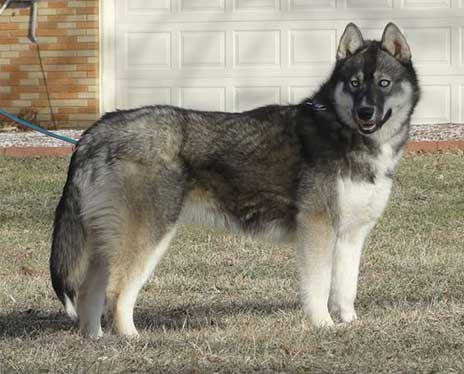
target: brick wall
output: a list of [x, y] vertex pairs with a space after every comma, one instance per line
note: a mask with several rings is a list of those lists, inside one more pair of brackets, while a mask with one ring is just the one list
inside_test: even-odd
[[35, 45], [28, 39], [29, 19], [29, 8], [20, 8], [20, 3], [6, 10], [0, 17], [0, 107], [15, 114], [30, 110], [37, 111], [37, 123], [48, 128], [69, 128], [86, 128], [99, 116], [98, 69], [99, 48], [98, 43], [98, 0], [51, 0], [49, 1], [39, 1], [37, 34], [39, 45]]

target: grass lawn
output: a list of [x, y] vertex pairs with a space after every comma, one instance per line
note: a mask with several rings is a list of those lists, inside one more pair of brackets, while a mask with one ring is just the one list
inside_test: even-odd
[[48, 271], [48, 261], [52, 218], [65, 178], [68, 158], [0, 159], [0, 373], [117, 373], [142, 372], [201, 373], [205, 372], [358, 373], [464, 373], [464, 153], [448, 153], [439, 155], [408, 156], [403, 160], [388, 209], [370, 237], [362, 260], [357, 307], [360, 322], [331, 329], [313, 329], [305, 319], [298, 300], [294, 248], [258, 242], [242, 237], [195, 228], [183, 228], [154, 276], [140, 294], [135, 313], [135, 322], [142, 336], [136, 340], [126, 340], [107, 333], [100, 341], [80, 338], [74, 325], [65, 315], [51, 288]]

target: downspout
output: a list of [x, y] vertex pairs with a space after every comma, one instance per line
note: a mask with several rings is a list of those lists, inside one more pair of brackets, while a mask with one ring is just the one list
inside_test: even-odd
[[38, 0], [30, 0], [32, 1], [31, 8], [31, 14], [29, 26], [29, 38], [33, 43], [37, 44], [38, 42], [36, 34], [37, 26], [38, 6]]
[[2, 7], [0, 9], [0, 16], [3, 13], [8, 6], [9, 4], [12, 0], [6, 0]]
[[36, 34], [37, 26], [38, 6], [37, 2], [39, 1], [37, 0], [27, 0], [29, 1], [21, 0], [6, 0], [2, 7], [0, 9], [0, 15], [6, 10], [12, 1], [14, 1], [22, 3], [30, 3], [31, 7], [31, 13], [29, 25], [29, 34], [28, 36], [31, 41], [36, 44], [38, 42]]

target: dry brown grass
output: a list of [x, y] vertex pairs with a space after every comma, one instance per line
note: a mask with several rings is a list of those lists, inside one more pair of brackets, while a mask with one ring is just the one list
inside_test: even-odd
[[353, 373], [464, 373], [464, 153], [449, 153], [441, 155], [410, 156], [402, 163], [390, 206], [371, 236], [363, 257], [357, 306], [361, 320], [353, 325], [324, 330], [313, 329], [306, 320], [298, 302], [294, 249], [196, 228], [187, 228], [181, 231], [157, 272], [140, 295], [134, 318], [142, 336], [137, 340], [127, 340], [107, 334], [101, 340], [86, 340], [79, 336], [73, 323], [67, 319], [51, 288], [48, 272], [49, 238], [53, 212], [65, 177], [67, 160], [58, 158], [26, 159], [0, 159], [0, 373], [104, 373], [152, 372], [193, 373], [214, 372]]

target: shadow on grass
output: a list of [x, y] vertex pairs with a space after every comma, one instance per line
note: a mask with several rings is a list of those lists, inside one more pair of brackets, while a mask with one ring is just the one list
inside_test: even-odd
[[[294, 310], [299, 307], [299, 303], [295, 302], [289, 303], [261, 303], [257, 301], [241, 303], [219, 303], [211, 305], [185, 305], [173, 308], [156, 307], [148, 309], [135, 309], [134, 314], [134, 322], [139, 331], [160, 329], [175, 330], [198, 330], [207, 328], [224, 326], [223, 318], [242, 314], [269, 315], [284, 310]], [[49, 313], [30, 309], [32, 310], [13, 312], [6, 314], [0, 314], [0, 339], [21, 337], [34, 338], [45, 333], [51, 333], [59, 331], [69, 331], [73, 333], [77, 331], [77, 323], [73, 322], [65, 313]], [[102, 326], [108, 331], [107, 323], [103, 321]]]
[[263, 316], [272, 314], [281, 311], [290, 311], [298, 309], [300, 305], [297, 301], [276, 303], [272, 302], [263, 302], [257, 301], [239, 302], [225, 302], [206, 305], [184, 305], [169, 309], [160, 307], [151, 309], [136, 309], [134, 315], [134, 321], [137, 328], [141, 330], [152, 330], [161, 328], [171, 330], [180, 330], [184, 329], [193, 330], [199, 330], [213, 326], [218, 327], [225, 327], [224, 318], [234, 316], [241, 314], [251, 314], [255, 316]]
[[53, 332], [61, 330], [76, 330], [76, 326], [74, 322], [67, 317], [64, 313], [49, 313], [30, 309], [25, 311], [17, 311], [6, 314], [0, 314], [0, 338], [15, 337], [24, 337], [33, 338], [46, 332]]

